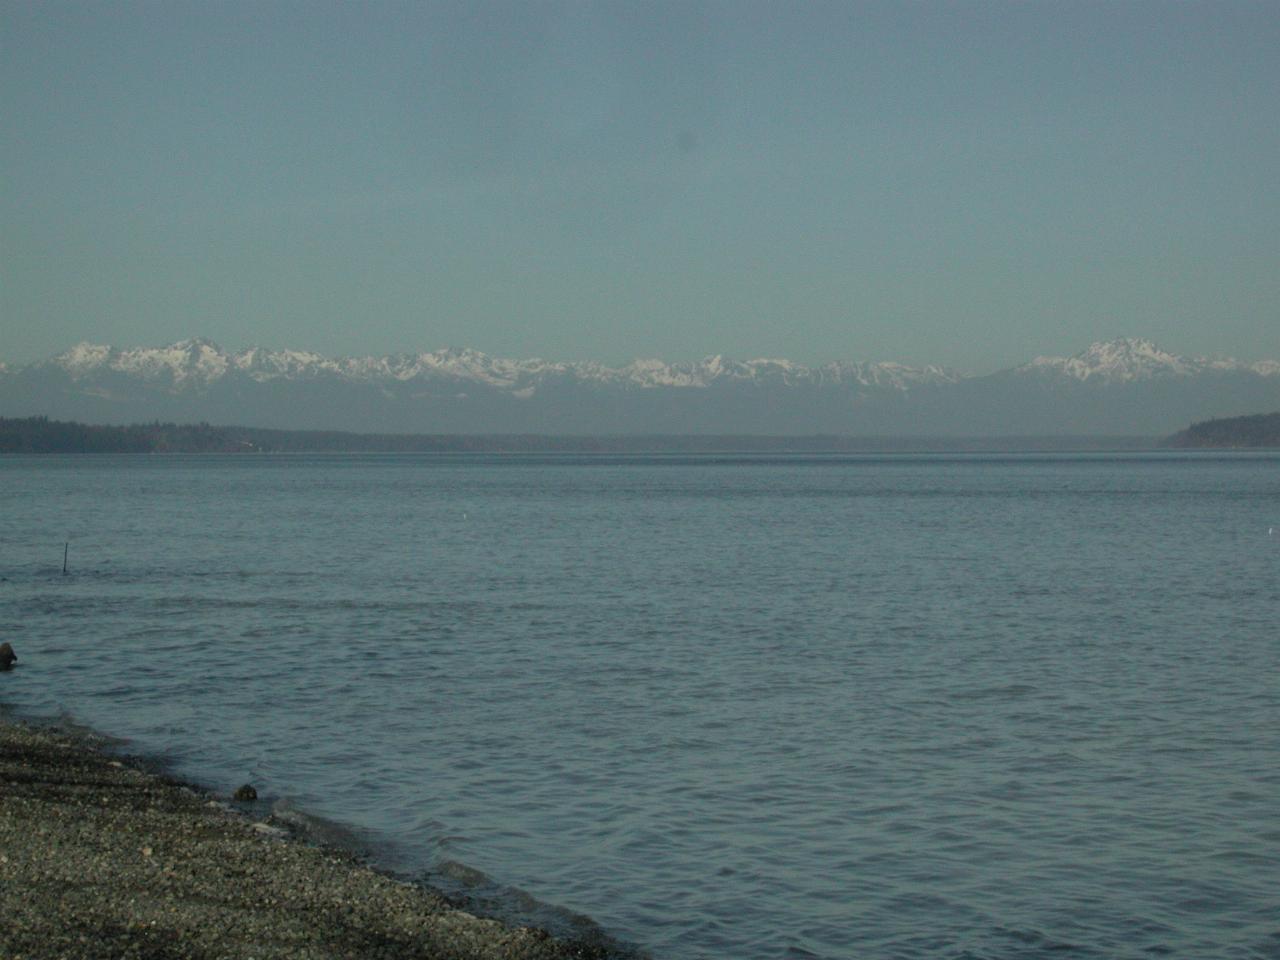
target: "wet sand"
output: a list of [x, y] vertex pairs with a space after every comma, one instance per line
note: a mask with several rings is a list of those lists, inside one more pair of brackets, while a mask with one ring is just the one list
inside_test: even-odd
[[460, 911], [438, 894], [370, 870], [352, 853], [307, 844], [270, 821], [257, 822], [206, 793], [110, 755], [93, 737], [20, 724], [0, 715], [0, 958], [27, 958], [256, 958], [435, 958], [529, 960], [602, 957], [598, 946], [558, 941], [539, 929], [510, 927]]

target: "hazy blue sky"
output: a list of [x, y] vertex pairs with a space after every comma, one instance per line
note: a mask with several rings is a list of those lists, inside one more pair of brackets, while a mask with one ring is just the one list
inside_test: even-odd
[[948, 363], [976, 373], [1121, 334], [1153, 337], [1174, 352], [1280, 358], [1280, 3], [633, 3], [37, 2], [0, 1], [0, 360], [40, 359], [82, 339], [142, 346], [203, 334], [230, 348], [258, 344], [348, 355], [469, 346], [500, 355], [600, 359], [784, 356], [806, 362], [838, 358]]

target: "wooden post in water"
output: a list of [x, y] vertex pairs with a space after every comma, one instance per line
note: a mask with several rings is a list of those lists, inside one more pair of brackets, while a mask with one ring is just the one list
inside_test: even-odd
[[64, 561], [62, 571], [63, 576], [67, 575], [67, 559], [69, 548], [69, 541], [64, 544]]

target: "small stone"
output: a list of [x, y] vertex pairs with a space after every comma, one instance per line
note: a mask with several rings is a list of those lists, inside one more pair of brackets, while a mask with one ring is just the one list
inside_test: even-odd
[[253, 801], [257, 799], [257, 791], [252, 785], [244, 784], [237, 789], [233, 794], [233, 798], [238, 801]]

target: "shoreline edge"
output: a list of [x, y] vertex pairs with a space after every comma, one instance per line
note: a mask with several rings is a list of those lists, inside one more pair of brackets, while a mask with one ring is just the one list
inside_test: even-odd
[[270, 819], [256, 821], [200, 788], [148, 770], [137, 759], [113, 756], [95, 736], [18, 720], [0, 709], [0, 954], [13, 960], [72, 957], [205, 958], [448, 958], [463, 960], [599, 960], [610, 955], [601, 945], [558, 939], [536, 927], [514, 927], [465, 913], [437, 891], [378, 872], [351, 852], [306, 841]]

